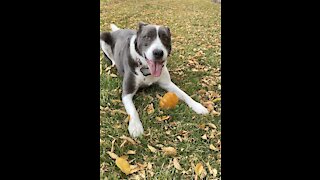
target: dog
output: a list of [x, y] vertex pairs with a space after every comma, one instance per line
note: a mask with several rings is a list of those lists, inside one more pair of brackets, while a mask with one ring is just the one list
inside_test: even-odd
[[122, 101], [128, 115], [130, 115], [130, 119], [128, 129], [130, 136], [135, 138], [143, 134], [144, 130], [137, 111], [132, 100], [133, 97], [139, 88], [149, 86], [153, 84], [157, 84], [162, 88], [170, 92], [174, 92], [180, 100], [184, 101], [189, 107], [199, 114], [208, 114], [208, 110], [202, 105], [194, 100], [171, 81], [169, 72], [166, 66], [171, 50], [171, 35], [169, 27], [144, 23], [139, 21], [138, 30], [126, 29], [120, 29], [114, 24], [110, 24], [112, 31], [110, 32], [100, 32], [100, 45], [105, 57], [111, 61], [113, 67], [115, 65], [119, 75], [123, 77], [122, 88]]

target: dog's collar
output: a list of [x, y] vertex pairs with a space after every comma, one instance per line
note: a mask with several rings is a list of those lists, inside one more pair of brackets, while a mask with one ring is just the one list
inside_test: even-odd
[[[136, 39], [136, 35], [133, 35], [130, 40], [130, 52], [131, 56], [137, 63], [141, 73], [145, 76], [148, 76], [152, 74], [150, 72], [148, 66], [145, 62], [146, 62], [146, 61], [147, 60], [136, 51], [135, 43], [134, 43]], [[144, 61], [142, 61], [143, 59]]]
[[136, 58], [136, 62], [137, 62], [140, 69], [140, 71], [144, 76], [148, 76], [152, 74], [150, 72], [148, 66], [143, 65], [140, 59], [138, 58]]

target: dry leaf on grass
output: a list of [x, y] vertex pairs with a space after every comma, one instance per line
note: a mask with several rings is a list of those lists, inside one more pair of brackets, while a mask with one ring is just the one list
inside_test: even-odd
[[203, 167], [202, 163], [198, 163], [195, 168], [195, 172], [199, 177], [202, 173], [204, 168]]
[[207, 140], [207, 135], [205, 133], [201, 138], [205, 140]]
[[116, 140], [115, 138], [112, 142], [111, 153], [113, 153], [114, 149], [114, 144]]
[[222, 100], [220, 99], [222, 98], [217, 98], [212, 101], [214, 103]]
[[183, 170], [179, 163], [177, 158], [174, 158], [173, 161], [174, 167], [179, 170]]
[[215, 126], [217, 125], [215, 125], [212, 123], [207, 123], [208, 126], [214, 129], [218, 128]]
[[126, 144], [127, 140], [123, 140], [125, 141], [120, 145], [120, 149], [121, 148]]
[[127, 154], [132, 155], [136, 154], [136, 152], [132, 150], [129, 150], [127, 153]]
[[157, 149], [149, 145], [147, 145], [150, 151], [154, 153], [157, 152]]
[[130, 174], [131, 168], [130, 170], [130, 165], [127, 160], [124, 159], [120, 157], [116, 159], [116, 164], [120, 169], [121, 171], [127, 175]]
[[119, 156], [114, 153], [109, 151], [107, 152], [112, 159], [117, 159], [118, 157]]
[[154, 113], [154, 107], [152, 102], [151, 104], [147, 105], [147, 109], [146, 107], [147, 111], [148, 116], [149, 115], [153, 113]]
[[210, 144], [209, 148], [212, 150], [217, 151], [219, 150], [212, 144]]
[[173, 117], [169, 116], [162, 116], [160, 117], [156, 117], [156, 120], [160, 122], [163, 121], [169, 120]]
[[128, 123], [131, 119], [130, 115], [128, 115], [124, 121], [126, 123]]
[[215, 178], [217, 175], [217, 169], [213, 169], [213, 177]]
[[112, 74], [109, 75], [114, 78], [118, 76], [117, 75], [112, 73]]
[[119, 138], [122, 139], [127, 140], [129, 142], [134, 145], [138, 144], [131, 138], [123, 135]]
[[164, 153], [164, 155], [173, 156], [175, 156], [177, 153], [175, 148], [171, 147], [163, 147], [162, 150]]
[[206, 164], [209, 170], [209, 173], [212, 174], [214, 173], [212, 168], [210, 164], [209, 163], [208, 161]]

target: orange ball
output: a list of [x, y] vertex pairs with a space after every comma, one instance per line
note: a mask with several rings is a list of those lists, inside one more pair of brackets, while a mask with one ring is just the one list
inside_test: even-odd
[[169, 92], [165, 94], [162, 98], [159, 103], [160, 107], [164, 109], [170, 109], [174, 108], [177, 104], [179, 100], [175, 93]]

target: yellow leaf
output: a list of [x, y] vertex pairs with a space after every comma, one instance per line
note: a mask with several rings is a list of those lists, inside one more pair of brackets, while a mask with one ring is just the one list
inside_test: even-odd
[[120, 169], [121, 171], [127, 175], [130, 174], [131, 168], [130, 170], [130, 166], [128, 162], [128, 161], [120, 157], [116, 159], [116, 164]]
[[179, 163], [177, 158], [174, 158], [173, 161], [174, 167], [179, 170], [183, 170]]
[[203, 167], [202, 163], [198, 163], [195, 168], [195, 172], [199, 177], [202, 173], [204, 168]]
[[110, 152], [107, 152], [112, 159], [117, 159], [118, 157], [119, 156], [114, 153], [109, 151]]
[[205, 133], [201, 138], [205, 140], [207, 140], [207, 135]]
[[119, 157], [126, 160], [128, 160], [128, 156], [127, 155], [123, 155]]
[[117, 75], [115, 74], [110, 74], [111, 77], [117, 77]]
[[156, 117], [156, 120], [159, 121], [164, 121], [172, 119], [171, 118], [171, 116], [164, 116], [160, 117]]
[[212, 123], [208, 123], [207, 125], [212, 128], [214, 129], [218, 128]]
[[163, 151], [165, 155], [174, 156], [177, 154], [176, 149], [172, 147], [163, 147], [162, 150]]
[[217, 98], [212, 101], [213, 102], [221, 101], [221, 98]]
[[157, 149], [149, 145], [147, 145], [151, 152], [155, 153], [156, 151], [157, 153]]
[[120, 145], [120, 149], [121, 148], [126, 144], [127, 140], [123, 140], [125, 141]]
[[112, 142], [111, 152], [113, 153], [114, 149], [114, 144], [116, 140], [115, 138]]
[[213, 169], [213, 177], [215, 178], [217, 174], [217, 169]]
[[203, 129], [205, 129], [205, 124], [200, 124], [199, 123], [198, 128]]
[[148, 105], [147, 108], [147, 114], [149, 115], [153, 113], [154, 113], [154, 108], [152, 103]]
[[212, 144], [210, 144], [209, 148], [212, 150], [217, 151], [219, 150]]
[[132, 150], [130, 150], [126, 153], [131, 155], [136, 154], [136, 152]]
[[127, 140], [129, 142], [134, 145], [136, 145], [136, 143], [132, 138], [124, 136], [123, 134], [120, 138], [121, 139]]
[[209, 170], [209, 173], [212, 174], [214, 173], [212, 168], [209, 163], [208, 161], [206, 164]]
[[130, 174], [132, 174], [142, 169], [136, 165], [130, 165]]

